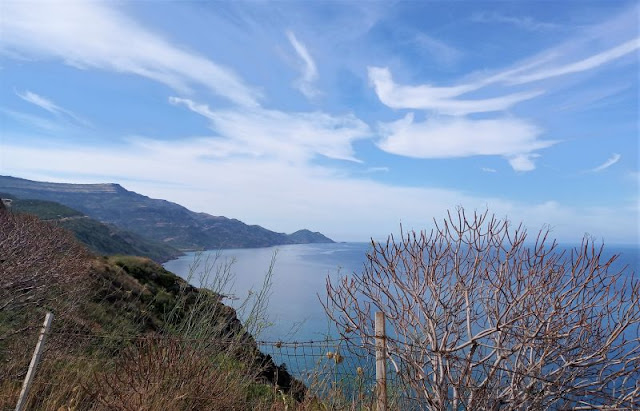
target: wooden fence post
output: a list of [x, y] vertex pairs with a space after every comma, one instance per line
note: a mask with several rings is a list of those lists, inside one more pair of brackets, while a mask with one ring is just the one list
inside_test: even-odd
[[376, 359], [376, 386], [377, 402], [376, 411], [386, 411], [387, 407], [387, 394], [386, 371], [386, 344], [385, 321], [384, 313], [380, 312], [375, 312], [375, 337]]
[[36, 369], [40, 360], [46, 337], [49, 332], [53, 318], [53, 314], [47, 311], [41, 332], [25, 378], [15, 411], [22, 411], [25, 407], [30, 388], [32, 384]]

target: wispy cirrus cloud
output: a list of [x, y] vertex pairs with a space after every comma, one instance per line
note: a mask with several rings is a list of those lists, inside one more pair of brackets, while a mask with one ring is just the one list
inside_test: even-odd
[[491, 85], [499, 84], [506, 85], [519, 85], [595, 69], [640, 49], [640, 38], [637, 38], [591, 56], [564, 64], [554, 64], [550, 61], [556, 53], [546, 53], [529, 62], [474, 81], [446, 87], [440, 87], [428, 85], [402, 85], [395, 82], [389, 69], [385, 67], [368, 67], [368, 74], [379, 98], [386, 105], [393, 108], [419, 109], [436, 111], [444, 114], [463, 115], [474, 113], [503, 111], [518, 103], [540, 96], [544, 91], [538, 90], [505, 94], [496, 97], [481, 99], [466, 99], [461, 97], [468, 93], [486, 88]]
[[381, 166], [377, 167], [370, 167], [365, 170], [366, 173], [370, 173], [385, 172], [385, 173], [390, 171], [390, 168], [385, 166]]
[[600, 172], [612, 166], [618, 162], [620, 160], [622, 156], [621, 155], [617, 153], [613, 153], [611, 157], [606, 160], [605, 162], [598, 166], [590, 170], [590, 171], [595, 172]]
[[210, 120], [212, 128], [221, 139], [216, 143], [224, 146], [228, 155], [243, 155], [276, 158], [297, 163], [307, 162], [317, 154], [333, 159], [361, 162], [356, 158], [352, 145], [352, 141], [371, 137], [370, 127], [353, 115], [335, 116], [320, 112], [298, 112], [290, 113], [274, 110], [268, 110], [260, 108], [236, 110], [211, 110], [208, 105], [195, 102], [184, 98], [172, 97], [168, 100], [171, 104], [184, 106]]
[[508, 77], [506, 81], [510, 84], [522, 84], [549, 79], [555, 77], [578, 73], [594, 69], [637, 51], [640, 47], [640, 38], [634, 38], [619, 45], [583, 59], [563, 64], [552, 65], [541, 69], [531, 71]]
[[511, 16], [495, 12], [480, 12], [472, 15], [471, 21], [479, 23], [499, 23], [511, 25], [523, 29], [531, 31], [544, 31], [560, 29], [562, 26], [558, 24], [540, 21], [528, 16]]
[[404, 119], [379, 125], [384, 138], [377, 143], [379, 148], [390, 153], [417, 158], [457, 158], [481, 155], [499, 155], [505, 157], [515, 171], [532, 171], [535, 167], [533, 151], [551, 146], [555, 142], [538, 140], [541, 130], [528, 122], [503, 116], [494, 119], [484, 120], [468, 119], [465, 115], [478, 112], [501, 112], [519, 102], [536, 97], [539, 91], [517, 93], [495, 98], [472, 100], [459, 99], [458, 96], [480, 88], [500, 77], [496, 77], [450, 87], [414, 86], [396, 86], [388, 69], [369, 67], [369, 76], [381, 101], [387, 105], [396, 108], [410, 108], [452, 115], [449, 119], [440, 117], [422, 122], [415, 123], [413, 113], [406, 115]]
[[16, 95], [22, 99], [43, 109], [51, 113], [64, 116], [72, 119], [76, 122], [86, 126], [91, 125], [88, 121], [80, 117], [71, 111], [64, 108], [55, 103], [51, 100], [28, 90], [21, 92], [16, 92]]
[[469, 92], [480, 89], [487, 84], [483, 81], [473, 84], [467, 84], [449, 87], [435, 87], [427, 85], [411, 86], [406, 86], [395, 83], [388, 68], [374, 67], [368, 67], [369, 78], [373, 84], [377, 94], [381, 101], [386, 105], [393, 108], [419, 109], [436, 111], [441, 113], [455, 115], [464, 115], [472, 113], [478, 113], [503, 111], [520, 102], [531, 99], [540, 95], [542, 91], [519, 92], [497, 97], [482, 99], [461, 99], [460, 96]]
[[28, 90], [24, 92], [15, 92], [20, 98], [37, 106], [45, 110], [55, 114], [65, 113], [68, 111], [63, 109], [59, 106], [48, 99]]
[[0, 21], [2, 36], [0, 52], [21, 54], [30, 57], [59, 59], [70, 65], [80, 68], [93, 68], [135, 74], [164, 84], [181, 92], [189, 92], [192, 87], [206, 87], [212, 92], [242, 106], [257, 107], [260, 93], [247, 85], [233, 71], [202, 56], [175, 45], [105, 3], [80, 1], [50, 2], [28, 2], [8, 1], [2, 5], [3, 17]]
[[287, 31], [286, 35], [288, 39], [301, 61], [301, 77], [295, 82], [296, 88], [308, 98], [316, 97], [319, 93], [314, 84], [318, 77], [318, 73], [316, 65], [307, 48], [304, 44], [300, 42], [292, 31]]
[[[540, 140], [541, 132], [531, 123], [501, 114], [518, 104], [538, 97], [546, 93], [549, 87], [545, 81], [598, 69], [637, 52], [640, 48], [640, 38], [628, 38], [629, 29], [609, 35], [614, 21], [627, 27], [634, 23], [623, 15], [589, 29], [582, 37], [566, 42], [490, 74], [482, 74], [468, 77], [458, 83], [447, 86], [438, 86], [430, 84], [407, 85], [396, 83], [388, 67], [368, 67], [368, 76], [380, 101], [387, 106], [396, 109], [424, 110], [432, 119], [416, 124], [411, 114], [402, 120], [380, 125], [385, 135], [378, 145], [382, 150], [405, 156], [423, 158], [463, 157], [479, 155], [503, 155], [515, 171], [530, 171], [535, 169], [535, 160], [539, 155], [538, 150], [549, 147], [556, 142], [548, 140]], [[495, 118], [480, 120], [468, 117], [475, 113], [487, 113]], [[600, 50], [593, 51], [593, 44], [598, 39], [602, 45]], [[468, 98], [469, 93], [481, 93], [482, 98]], [[535, 84], [536, 88], [522, 91], [522, 87]], [[454, 117], [445, 121], [443, 115]], [[524, 24], [526, 20], [516, 22]]]

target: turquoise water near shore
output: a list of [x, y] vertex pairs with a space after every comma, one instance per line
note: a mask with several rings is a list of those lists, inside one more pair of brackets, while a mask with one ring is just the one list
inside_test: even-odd
[[[367, 243], [336, 243], [326, 244], [289, 245], [263, 248], [217, 250], [205, 251], [200, 254], [201, 259], [209, 258], [210, 263], [218, 255], [218, 262], [233, 262], [230, 269], [234, 275], [234, 283], [226, 293], [235, 295], [239, 300], [228, 299], [226, 303], [234, 306], [247, 297], [249, 290], [258, 290], [262, 284], [275, 252], [276, 253], [272, 287], [268, 308], [268, 316], [271, 324], [259, 338], [265, 340], [301, 341], [321, 339], [329, 333], [330, 328], [320, 301], [326, 297], [325, 285], [327, 277], [335, 279], [341, 276], [361, 271], [371, 245]], [[620, 254], [614, 268], [623, 268], [626, 264], [628, 272], [640, 272], [640, 248], [632, 246], [622, 247], [605, 247], [605, 258], [614, 254]], [[196, 253], [189, 253], [164, 264], [166, 269], [184, 278], [189, 276], [190, 269], [196, 260]], [[199, 278], [203, 268], [202, 264], [195, 271], [191, 281], [194, 286], [201, 286]]]

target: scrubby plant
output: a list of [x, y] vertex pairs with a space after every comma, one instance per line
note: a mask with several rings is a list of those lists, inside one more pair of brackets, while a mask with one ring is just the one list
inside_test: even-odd
[[34, 216], [13, 214], [5, 210], [0, 210], [0, 312], [12, 310], [26, 306], [44, 306], [56, 301], [63, 293], [67, 300], [82, 287], [89, 264], [89, 253], [80, 245], [73, 238], [66, 230], [51, 224], [41, 222]]
[[[284, 398], [297, 404], [304, 394], [304, 386], [259, 350], [250, 330], [257, 330], [266, 323], [261, 316], [265, 308], [267, 293], [257, 291], [252, 300], [240, 305], [252, 320], [244, 324], [239, 320], [235, 310], [223, 304], [224, 293], [232, 278], [228, 265], [212, 264], [214, 271], [208, 282], [212, 289], [196, 288], [145, 258], [120, 256], [110, 257], [93, 257], [64, 230], [28, 215], [15, 215], [3, 210], [0, 214], [0, 362], [0, 408], [10, 408], [15, 405], [45, 310], [53, 311], [55, 315], [52, 333], [47, 340], [46, 349], [32, 388], [28, 404], [31, 409], [55, 410], [150, 409], [267, 409]], [[151, 384], [161, 388], [153, 391]], [[142, 394], [142, 387], [150, 388]]]
[[252, 381], [246, 377], [241, 368], [222, 367], [210, 350], [202, 350], [188, 341], [165, 337], [159, 338], [150, 337], [139, 340], [123, 352], [109, 368], [96, 373], [94, 383], [87, 388], [100, 405], [95, 409], [140, 410], [222, 410], [247, 409], [251, 408], [246, 393]]
[[387, 322], [387, 348], [389, 360], [405, 386], [405, 395], [416, 398], [415, 407], [432, 410], [457, 409], [481, 410], [640, 408], [640, 281], [630, 270], [612, 268], [616, 257], [604, 258], [604, 249], [586, 237], [580, 246], [570, 250], [561, 250], [555, 241], [550, 241], [548, 230], [529, 240], [526, 230], [484, 213], [469, 215], [460, 209], [430, 231], [401, 233], [399, 240], [392, 236], [384, 243], [373, 242], [363, 271], [336, 281], [327, 280], [326, 311], [353, 352], [374, 354], [374, 311], [383, 312]]

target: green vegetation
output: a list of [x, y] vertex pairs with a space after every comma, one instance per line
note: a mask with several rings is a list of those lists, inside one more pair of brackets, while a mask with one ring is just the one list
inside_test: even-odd
[[67, 218], [83, 217], [83, 214], [78, 211], [55, 202], [39, 200], [20, 199], [0, 193], [0, 198], [12, 198], [11, 207], [13, 212], [37, 215], [41, 220], [55, 220]]
[[[45, 354], [29, 398], [29, 409], [56, 410], [317, 410], [374, 409], [367, 374], [358, 362], [339, 375], [337, 366], [357, 357], [376, 358], [372, 311], [384, 312], [388, 325], [385, 341], [388, 362], [399, 368], [387, 387], [390, 409], [554, 409], [558, 408], [637, 409], [639, 404], [640, 346], [640, 284], [634, 274], [610, 270], [614, 258], [601, 261], [602, 251], [587, 240], [568, 257], [541, 233], [534, 247], [525, 246], [526, 230], [513, 232], [510, 224], [478, 213], [469, 220], [461, 209], [430, 234], [409, 232], [400, 242], [374, 243], [363, 272], [327, 284], [326, 312], [343, 338], [323, 355], [312, 375], [304, 375], [306, 386], [260, 350], [255, 338], [269, 322], [265, 319], [272, 269], [266, 274], [263, 286], [235, 309], [222, 303], [233, 281], [229, 263], [199, 259], [193, 263], [203, 265], [200, 290], [147, 258], [131, 256], [94, 257], [60, 225], [42, 221], [33, 215], [9, 212], [0, 203], [0, 408], [14, 407], [44, 313], [50, 310], [56, 316]], [[70, 216], [67, 221], [84, 221], [84, 216]], [[322, 366], [333, 378], [321, 377]], [[29, 203], [36, 209], [43, 204]]]
[[141, 236], [131, 232], [120, 229], [114, 226], [101, 223], [89, 218], [78, 218], [65, 220], [58, 222], [61, 226], [73, 232], [77, 239], [84, 244], [90, 249], [98, 254], [107, 255], [134, 255], [147, 257], [157, 262], [163, 262], [181, 256], [182, 252], [168, 245], [149, 240]]
[[120, 229], [113, 225], [105, 224], [90, 218], [78, 211], [53, 201], [25, 199], [17, 198], [10, 194], [0, 193], [0, 198], [11, 199], [10, 210], [15, 213], [31, 214], [67, 229], [72, 232], [77, 239], [92, 251], [101, 255], [135, 255], [147, 257], [158, 262], [163, 262], [181, 255], [180, 251], [168, 245], [147, 239], [135, 233]]
[[303, 399], [305, 388], [269, 357], [260, 352], [254, 339], [237, 317], [235, 310], [223, 304], [218, 292], [195, 288], [149, 259], [140, 257], [92, 257], [62, 228], [43, 222], [29, 215], [15, 214], [0, 210], [0, 231], [5, 241], [0, 241], [0, 374], [0, 409], [14, 407], [44, 313], [51, 310], [56, 317], [40, 369], [29, 399], [29, 409], [57, 410], [154, 409], [180, 410], [273, 409], [274, 402], [292, 404]]
[[193, 212], [178, 204], [163, 200], [153, 199], [125, 189], [117, 184], [66, 184], [38, 182], [0, 175], [0, 190], [22, 198], [28, 198], [58, 202], [81, 212], [94, 219], [114, 225], [148, 239], [180, 249], [206, 249], [260, 247], [288, 244], [315, 243], [329, 243], [333, 241], [321, 234], [304, 229], [290, 235], [272, 231], [257, 225], [248, 225], [238, 220], [225, 217]]

